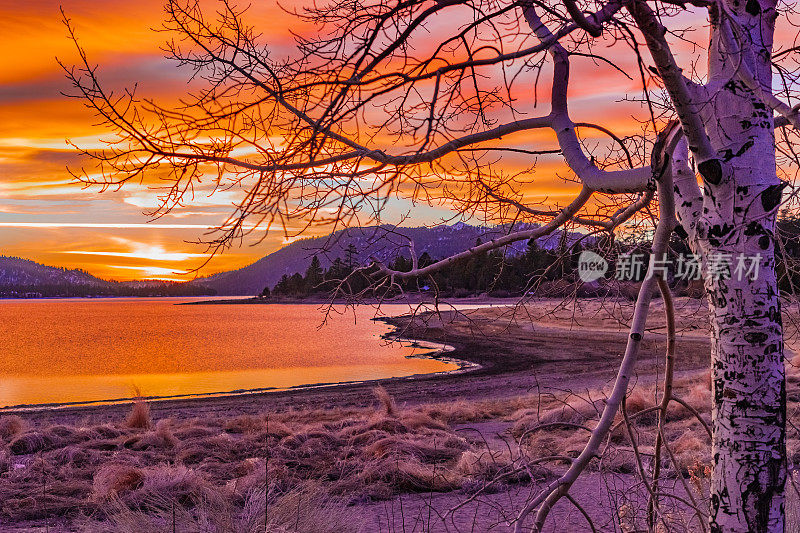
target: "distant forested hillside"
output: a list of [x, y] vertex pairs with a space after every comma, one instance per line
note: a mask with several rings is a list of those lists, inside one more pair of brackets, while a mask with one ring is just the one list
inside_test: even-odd
[[[201, 279], [196, 282], [214, 289], [221, 295], [253, 295], [261, 293], [264, 287], [274, 288], [284, 276], [303, 275], [311, 263], [312, 257], [316, 256], [322, 269], [329, 269], [337, 259], [356, 265], [369, 264], [372, 258], [389, 263], [399, 257], [410, 258], [409, 240], [413, 240], [416, 253], [420, 257], [424, 254], [431, 258], [442, 258], [468, 249], [479, 239], [485, 241], [504, 235], [505, 229], [501, 227], [489, 228], [472, 226], [461, 223], [449, 226], [406, 228], [397, 228], [386, 226], [344, 229], [326, 237], [298, 240], [270, 254], [246, 267]], [[571, 247], [582, 235], [555, 233], [536, 241], [541, 249], [554, 249], [562, 243]], [[508, 255], [519, 255], [527, 250], [528, 245], [524, 240], [514, 244], [504, 252]]]
[[201, 284], [196, 284], [161, 281], [114, 282], [98, 278], [82, 270], [47, 266], [28, 260], [16, 257], [0, 256], [0, 298], [119, 296], [191, 296], [214, 295], [215, 291]]

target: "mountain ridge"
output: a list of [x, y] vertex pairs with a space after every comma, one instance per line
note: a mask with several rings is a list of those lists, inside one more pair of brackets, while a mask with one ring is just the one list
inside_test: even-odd
[[[299, 239], [241, 268], [183, 282], [171, 282], [152, 280], [121, 282], [104, 280], [83, 270], [44, 265], [27, 259], [0, 255], [0, 298], [19, 297], [160, 296], [195, 296], [208, 295], [231, 296], [252, 296], [261, 293], [264, 287], [273, 288], [282, 276], [304, 272], [315, 254], [323, 268], [328, 268], [337, 257], [363, 266], [374, 259], [389, 262], [399, 255], [411, 257], [409, 242], [413, 241], [415, 253], [420, 256], [425, 253], [435, 259], [446, 257], [463, 251], [474, 245], [478, 239], [485, 241], [502, 236], [509, 230], [506, 226], [472, 226], [462, 222], [457, 224], [431, 227], [397, 227], [389, 225], [345, 228], [326, 236]], [[536, 240], [540, 248], [555, 249], [565, 234], [568, 247], [585, 235], [574, 233], [556, 232]], [[507, 246], [507, 253], [514, 255], [524, 252], [527, 246], [526, 239]], [[532, 229], [535, 225], [516, 225], [515, 230]], [[354, 253], [347, 251], [352, 245]]]
[[123, 282], [105, 280], [91, 274], [84, 270], [45, 265], [28, 259], [10, 256], [0, 255], [0, 298], [76, 297], [119, 296], [192, 296], [215, 295], [214, 290], [204, 286], [185, 283], [150, 280]]
[[[357, 264], [367, 264], [373, 259], [389, 262], [398, 255], [410, 256], [409, 241], [413, 241], [417, 256], [427, 253], [433, 258], [443, 258], [463, 251], [474, 245], [477, 239], [485, 241], [507, 234], [507, 227], [501, 226], [492, 227], [472, 226], [463, 222], [452, 225], [431, 227], [407, 227], [399, 228], [389, 225], [346, 228], [327, 236], [299, 239], [277, 250], [242, 268], [219, 273], [191, 281], [215, 289], [219, 295], [241, 296], [258, 294], [266, 287], [273, 288], [282, 276], [304, 272], [316, 254], [323, 268], [327, 268], [337, 258], [345, 259], [348, 246], [353, 245], [357, 251], [352, 261]], [[563, 235], [560, 231], [536, 240], [540, 247], [550, 249], [557, 247]], [[512, 254], [522, 253], [528, 244], [525, 239], [508, 246], [507, 251]], [[567, 233], [567, 244], [571, 245], [583, 235], [576, 233]], [[517, 225], [514, 230], [535, 228], [535, 225]]]

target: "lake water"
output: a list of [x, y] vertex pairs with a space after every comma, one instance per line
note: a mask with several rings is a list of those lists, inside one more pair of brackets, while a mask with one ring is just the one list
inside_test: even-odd
[[[323, 326], [323, 314], [318, 305], [174, 305], [192, 298], [128, 299], [0, 300], [0, 406], [99, 401], [143, 396], [170, 396], [201, 395], [266, 388], [284, 388], [299, 385], [375, 379], [445, 371], [457, 368], [455, 364], [408, 356], [430, 353], [432, 347], [413, 347], [408, 343], [388, 343], [380, 336], [392, 329], [387, 324], [370, 320], [376, 311], [368, 305], [343, 315], [335, 315]], [[409, 307], [387, 305], [380, 308], [383, 315], [403, 314]]]

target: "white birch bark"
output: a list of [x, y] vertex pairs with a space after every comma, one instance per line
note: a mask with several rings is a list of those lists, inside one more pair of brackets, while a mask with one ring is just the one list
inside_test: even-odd
[[[777, 177], [772, 112], [758, 95], [742, 81], [738, 71], [746, 67], [767, 94], [771, 94], [771, 41], [774, 28], [775, 3], [770, 0], [749, 0], [745, 2], [726, 0], [727, 11], [712, 13], [712, 30], [709, 58], [709, 85], [696, 89], [698, 100], [703, 102], [700, 112], [713, 148], [717, 151], [722, 169], [721, 181], [704, 180], [702, 199], [690, 180], [676, 180], [680, 221], [703, 256], [712, 330], [712, 462], [710, 526], [712, 532], [782, 532], [784, 528], [785, 438], [785, 387], [782, 326], [774, 257], [774, 228], [782, 187]], [[739, 257], [761, 258], [757, 275], [738, 276], [734, 271]], [[737, 26], [741, 53], [732, 53], [730, 41], [725, 46], [726, 19]], [[730, 277], [714, 275], [712, 263], [723, 258], [731, 259]]]

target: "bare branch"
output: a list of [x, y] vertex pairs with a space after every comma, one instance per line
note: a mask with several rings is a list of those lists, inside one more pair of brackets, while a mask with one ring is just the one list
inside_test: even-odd
[[528, 230], [514, 232], [492, 240], [436, 262], [428, 266], [404, 272], [392, 270], [376, 260], [372, 260], [379, 268], [373, 277], [388, 277], [392, 279], [406, 279], [428, 275], [440, 270], [458, 261], [502, 247], [517, 241], [535, 239], [550, 234], [570, 219], [589, 199], [594, 192], [585, 186], [573, 202], [561, 210], [561, 212], [548, 223], [540, 227]]
[[690, 92], [688, 84], [676, 62], [665, 36], [666, 30], [647, 3], [641, 0], [635, 0], [628, 5], [628, 9], [643, 34], [659, 74], [665, 85], [689, 143], [689, 147], [696, 158], [701, 175], [711, 183], [719, 183], [722, 176], [721, 164], [715, 150], [712, 146], [698, 111], [698, 105]]
[[602, 26], [592, 21], [588, 20], [584, 14], [576, 4], [575, 0], [563, 0], [564, 3], [570, 15], [575, 23], [582, 29], [593, 37], [600, 37], [602, 34]]

